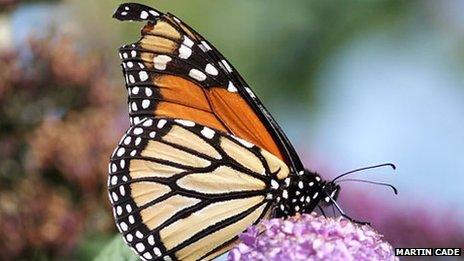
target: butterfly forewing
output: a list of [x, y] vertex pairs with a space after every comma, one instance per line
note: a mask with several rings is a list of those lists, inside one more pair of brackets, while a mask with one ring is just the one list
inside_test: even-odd
[[[257, 108], [255, 104], [249, 103], [256, 98], [252, 91], [240, 82], [238, 74], [233, 69], [232, 65], [210, 44], [185, 24], [171, 14], [163, 14], [148, 7], [143, 15], [139, 14], [145, 10], [136, 4], [126, 4], [120, 7], [114, 16], [121, 20], [149, 20], [142, 30], [142, 37], [138, 42], [121, 47], [120, 52], [129, 95], [129, 110], [132, 122], [136, 124], [144, 117], [167, 117], [187, 119], [219, 130], [231, 133], [264, 148], [281, 159], [286, 161], [280, 140], [268, 130], [267, 123], [263, 120], [263, 116], [266, 112], [264, 108]], [[150, 14], [151, 9], [156, 12], [157, 16]]]
[[117, 225], [125, 240], [139, 255], [148, 260], [159, 258], [166, 259], [196, 260], [207, 257], [211, 258], [229, 249], [239, 233], [265, 216], [270, 214], [271, 201], [269, 197], [274, 192], [270, 181], [282, 182], [289, 174], [289, 169], [282, 161], [268, 152], [250, 143], [232, 135], [183, 119], [177, 120], [160, 118], [143, 120], [129, 129], [114, 152], [110, 162], [109, 193]]

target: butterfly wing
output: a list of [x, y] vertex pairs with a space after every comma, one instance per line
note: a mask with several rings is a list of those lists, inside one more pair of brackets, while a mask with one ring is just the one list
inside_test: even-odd
[[284, 161], [295, 171], [303, 170], [302, 165], [294, 149], [277, 124], [239, 74], [227, 60], [206, 40], [178, 18], [170, 14], [164, 14], [147, 6], [132, 3], [121, 5], [116, 11], [114, 17], [121, 20], [149, 21], [142, 30], [142, 38], [134, 44], [127, 45], [120, 48], [120, 54], [129, 94], [129, 110], [132, 123], [136, 124], [146, 116], [181, 118], [190, 120], [203, 125], [233, 134], [265, 149]]
[[146, 260], [159, 259], [170, 260], [174, 259], [189, 260], [210, 259], [228, 250], [241, 232], [265, 216], [270, 215], [271, 199], [269, 195], [273, 195], [272, 180], [282, 182], [289, 174], [289, 170], [285, 163], [267, 151], [237, 137], [187, 120], [159, 119], [147, 119], [129, 128], [113, 154], [110, 162], [109, 193], [117, 225], [125, 240], [135, 252]]

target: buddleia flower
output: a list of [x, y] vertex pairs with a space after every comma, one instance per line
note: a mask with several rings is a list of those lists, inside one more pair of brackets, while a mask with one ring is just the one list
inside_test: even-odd
[[240, 235], [240, 243], [233, 249], [229, 252], [228, 261], [249, 260], [367, 260], [399, 260], [394, 255], [394, 251], [391, 245], [387, 242], [383, 240], [381, 235], [371, 227], [367, 225], [361, 226], [341, 217], [337, 218], [327, 218], [314, 213], [300, 215], [287, 219], [270, 219], [250, 228], [245, 232]]

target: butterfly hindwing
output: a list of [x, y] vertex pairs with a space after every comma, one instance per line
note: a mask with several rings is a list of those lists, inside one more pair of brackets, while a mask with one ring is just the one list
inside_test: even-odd
[[185, 260], [197, 260], [203, 258], [211, 258], [229, 249], [239, 233], [265, 216], [269, 215], [271, 205], [269, 196], [272, 192], [272, 180], [282, 182], [289, 174], [289, 170], [285, 163], [268, 152], [250, 143], [232, 135], [187, 120], [159, 119], [148, 118], [130, 127], [114, 152], [110, 162], [109, 193], [117, 225], [126, 242], [144, 259]]

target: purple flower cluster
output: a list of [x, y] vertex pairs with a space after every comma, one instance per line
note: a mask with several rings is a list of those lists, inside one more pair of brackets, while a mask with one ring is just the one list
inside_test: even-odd
[[245, 232], [240, 235], [241, 242], [233, 249], [229, 252], [228, 261], [249, 260], [399, 260], [394, 255], [393, 248], [389, 243], [382, 240], [382, 235], [379, 234], [368, 225], [360, 226], [342, 218], [326, 218], [313, 213], [309, 214], [300, 215], [287, 219], [273, 219], [264, 221], [259, 225], [251, 227]]

